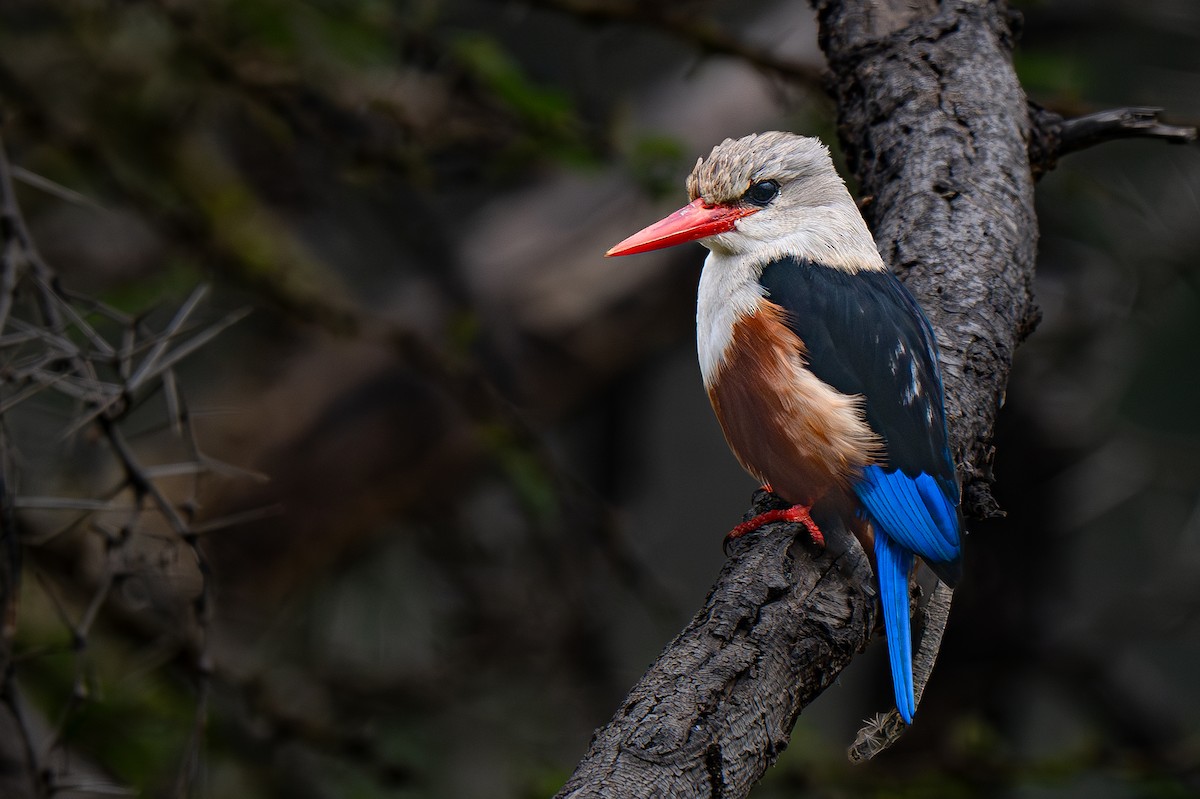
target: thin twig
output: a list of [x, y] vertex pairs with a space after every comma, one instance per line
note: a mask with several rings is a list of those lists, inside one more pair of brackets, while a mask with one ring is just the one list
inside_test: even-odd
[[55, 293], [50, 285], [44, 285], [43, 289], [46, 296], [56, 303], [76, 329], [82, 333], [103, 356], [110, 357], [114, 355], [114, 350], [111, 344], [106, 340], [73, 308], [71, 304]]
[[182, 437], [184, 428], [183, 421], [184, 412], [174, 371], [168, 368], [162, 372], [161, 381], [167, 410], [167, 414], [172, 432], [177, 437]]
[[196, 288], [182, 306], [177, 310], [175, 315], [162, 334], [158, 338], [150, 352], [127, 382], [131, 392], [136, 390], [138, 386], [146, 380], [190, 316], [208, 292], [208, 286], [202, 285]]
[[226, 329], [248, 316], [251, 310], [247, 308], [228, 314], [225, 318], [211, 326], [179, 346], [164, 357], [157, 351], [154, 356], [148, 356], [128, 382], [126, 391], [135, 392], [149, 379], [156, 377], [205, 345]]
[[[923, 611], [923, 621], [919, 643], [913, 662], [914, 698], [918, 706], [931, 674], [948, 620], [953, 590], [938, 580]], [[908, 728], [896, 709], [892, 708], [886, 712], [878, 714], [866, 722], [847, 751], [850, 762], [862, 762], [876, 756], [897, 742]]]
[[0, 704], [6, 707], [14, 720], [20, 733], [21, 747], [25, 760], [25, 768], [29, 776], [31, 792], [38, 799], [50, 799], [51, 789], [47, 781], [43, 779], [42, 759], [39, 755], [34, 742], [35, 736], [20, 696], [14, 665], [9, 661], [0, 678]]
[[1137, 106], [1105, 110], [1072, 118], [1065, 118], [1059, 114], [1032, 103], [1029, 108], [1031, 131], [1028, 147], [1030, 163], [1035, 175], [1039, 177], [1054, 168], [1062, 156], [1114, 140], [1130, 138], [1144, 138], [1157, 139], [1174, 144], [1190, 144], [1197, 140], [1198, 131], [1196, 126], [1182, 126], [1166, 124], [1161, 119], [1162, 108]]
[[117, 505], [108, 501], [84, 498], [72, 497], [28, 496], [14, 498], [13, 503], [14, 508], [21, 510], [50, 510], [54, 511], [75, 510], [94, 512], [108, 512], [127, 511], [130, 507], [126, 505]]
[[13, 187], [10, 165], [4, 151], [2, 138], [0, 140], [0, 225], [11, 232], [0, 244], [0, 333], [6, 328], [14, 299], [15, 288], [18, 280], [20, 240], [16, 234], [22, 222]]
[[1065, 154], [1108, 141], [1124, 138], [1155, 138], [1176, 144], [1185, 144], [1197, 141], [1197, 127], [1169, 125], [1159, 119], [1163, 109], [1154, 107], [1128, 107], [1102, 111], [1062, 121], [1060, 133], [1060, 154]]
[[761, 70], [771, 73], [814, 91], [823, 93], [820, 67], [778, 58], [770, 54], [761, 46], [736, 38], [698, 16], [670, 10], [670, 4], [627, 2], [600, 2], [596, 0], [524, 0], [530, 5], [554, 10], [582, 20], [627, 24], [662, 31], [692, 45], [705, 52], [733, 57]]
[[250, 522], [280, 516], [286, 511], [283, 505], [277, 503], [241, 512], [228, 514], [221, 517], [192, 525], [192, 530], [195, 535], [201, 536]]
[[188, 525], [178, 510], [155, 482], [147, 477], [145, 469], [140, 463], [127, 443], [123, 434], [110, 418], [101, 417], [99, 421], [108, 443], [125, 471], [130, 487], [138, 494], [144, 494], [150, 497], [156, 507], [174, 532], [184, 540], [191, 539], [191, 534]]
[[93, 199], [77, 191], [36, 173], [30, 171], [18, 165], [11, 165], [11, 177], [31, 187], [36, 188], [48, 194], [78, 205], [85, 206], [100, 211], [108, 211], [105, 207]]
[[23, 402], [39, 394], [48, 389], [53, 387], [53, 383], [33, 382], [23, 390], [14, 395], [9, 397], [0, 403], [0, 416], [2, 416]]

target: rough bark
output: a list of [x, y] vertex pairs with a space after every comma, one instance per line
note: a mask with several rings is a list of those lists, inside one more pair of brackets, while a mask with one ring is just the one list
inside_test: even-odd
[[[868, 644], [875, 617], [871, 567], [858, 543], [850, 535], [827, 535], [828, 548], [816, 559], [794, 534], [793, 525], [773, 524], [731, 545], [731, 554], [704, 606], [632, 690], [609, 724], [597, 732], [583, 761], [558, 796], [566, 798], [743, 796], [787, 744], [796, 716]], [[783, 506], [778, 500], [760, 490], [751, 514]]]
[[[1027, 103], [1011, 65], [1009, 11], [1003, 2], [816, 1], [843, 146], [867, 202], [864, 211], [885, 257], [925, 306], [940, 338], [952, 443], [964, 482], [966, 512], [976, 517], [997, 512], [989, 490], [992, 431], [1016, 345], [1036, 324], [1031, 289], [1037, 233], [1028, 147], [1030, 123]], [[875, 620], [870, 577], [856, 545], [832, 561], [829, 554], [811, 561], [789, 547], [785, 529], [753, 537], [723, 570], [705, 607], [637, 684], [611, 721], [600, 730], [560, 797], [745, 796], [786, 743], [796, 716], [868, 641]], [[833, 566], [842, 562], [856, 564], [849, 576]]]

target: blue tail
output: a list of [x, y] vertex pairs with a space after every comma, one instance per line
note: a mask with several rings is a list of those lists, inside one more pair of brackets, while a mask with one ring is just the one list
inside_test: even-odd
[[912, 565], [912, 554], [888, 537], [880, 527], [875, 528], [875, 550], [890, 663], [897, 709], [906, 723], [911, 724], [915, 708], [912, 668], [912, 651], [909, 606], [908, 576]]

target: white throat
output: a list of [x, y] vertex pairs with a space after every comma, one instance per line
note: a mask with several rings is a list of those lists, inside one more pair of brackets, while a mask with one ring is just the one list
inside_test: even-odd
[[734, 324], [742, 317], [755, 313], [765, 292], [759, 281], [765, 263], [744, 255], [733, 254], [715, 248], [706, 258], [699, 282], [697, 304], [697, 348], [701, 372], [706, 388], [714, 385], [727, 348], [732, 338]]

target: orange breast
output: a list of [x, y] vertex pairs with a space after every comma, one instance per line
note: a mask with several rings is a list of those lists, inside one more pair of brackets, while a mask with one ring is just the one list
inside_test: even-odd
[[754, 314], [741, 317], [735, 324], [721, 364], [708, 387], [709, 397], [730, 447], [744, 468], [790, 503], [812, 505], [834, 489], [847, 492], [851, 476], [866, 465], [881, 461], [882, 444], [865, 422], [862, 398], [845, 396], [819, 380], [806, 367], [804, 343], [785, 325], [783, 309], [763, 298]]

